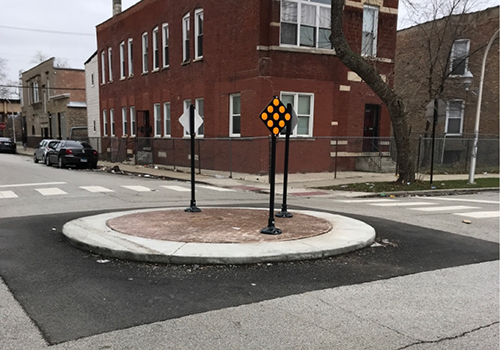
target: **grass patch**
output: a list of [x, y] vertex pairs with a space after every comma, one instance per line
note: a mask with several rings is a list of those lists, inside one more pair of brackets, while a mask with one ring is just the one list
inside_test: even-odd
[[463, 189], [486, 188], [498, 188], [500, 185], [500, 178], [480, 178], [475, 180], [476, 184], [468, 184], [466, 180], [454, 180], [434, 181], [432, 187], [428, 181], [416, 181], [408, 185], [397, 182], [382, 182], [360, 183], [322, 187], [320, 189], [335, 190], [382, 193], [386, 192], [407, 191], [412, 191], [436, 189]]

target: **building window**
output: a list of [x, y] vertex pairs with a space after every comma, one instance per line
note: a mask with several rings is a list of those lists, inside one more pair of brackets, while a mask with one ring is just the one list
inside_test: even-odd
[[[189, 111], [191, 105], [191, 101], [189, 98], [189, 100], [185, 100], [184, 99], [183, 104], [184, 109], [183, 107], [184, 112]], [[189, 129], [184, 128], [184, 136], [190, 136]]]
[[153, 71], [155, 71], [159, 70], [160, 63], [159, 50], [159, 34], [158, 27], [156, 27], [153, 31]]
[[182, 27], [183, 43], [183, 62], [185, 62], [189, 61], [190, 57], [190, 40], [189, 42], [190, 34], [190, 15], [188, 12], [183, 18], [182, 22], [183, 28]]
[[112, 62], [112, 48], [108, 48], [108, 64], [109, 82], [112, 82], [113, 80]]
[[164, 136], [167, 137], [171, 136], [171, 112], [170, 103], [164, 103]]
[[130, 135], [135, 137], [136, 123], [135, 106], [131, 106], [130, 109], [130, 121], [131, 119], [130, 128]]
[[379, 8], [376, 6], [368, 5], [364, 5], [363, 10], [363, 20], [362, 41], [361, 54], [365, 56], [376, 56], [377, 50], [377, 42], [378, 22], [378, 18]]
[[124, 79], [125, 77], [125, 70], [126, 72], [125, 63], [125, 43], [123, 42], [121, 42], [119, 47], [120, 49], [120, 53], [119, 51], [120, 57], [120, 79]]
[[[94, 87], [95, 85], [94, 73], [92, 72], [90, 77], [91, 79], [91, 86]], [[50, 89], [48, 86], [49, 93], [50, 95]]]
[[115, 136], [116, 133], [115, 124], [114, 109], [110, 109], [109, 111], [110, 115], [110, 120], [111, 132], [111, 136]]
[[106, 80], [106, 74], [105, 57], [105, 53], [104, 49], [101, 53], [101, 84], [105, 84]]
[[450, 67], [451, 75], [463, 75], [467, 71], [470, 42], [470, 40], [466, 39], [459, 39], [461, 40], [456, 40], [453, 44], [451, 52], [451, 63]]
[[33, 93], [33, 103], [37, 103], [40, 102], [39, 91], [39, 86], [37, 81], [34, 81], [32, 85]]
[[103, 135], [106, 136], [108, 135], [108, 126], [107, 111], [105, 110], [102, 111], [103, 119]]
[[93, 131], [95, 134], [96, 130], [96, 121], [97, 120], [93, 119]]
[[281, 4], [281, 14], [280, 35], [281, 45], [286, 45], [310, 47], [324, 48], [331, 49], [332, 47], [329, 39], [331, 31], [331, 10], [330, 1], [326, 0], [283, 0]]
[[203, 9], [199, 9], [195, 11], [195, 58], [202, 58], [203, 56]]
[[129, 38], [131, 39], [128, 39], [128, 48], [127, 52], [128, 56], [128, 76], [131, 77], [133, 76], [133, 39]]
[[[204, 120], [204, 100], [203, 98], [199, 98], [195, 100], [195, 107], [196, 111], [200, 117]], [[203, 137], [204, 135], [204, 128], [205, 124], [204, 123], [198, 128], [197, 132], [197, 136], [199, 136]]]
[[163, 24], [162, 29], [162, 41], [163, 53], [163, 67], [165, 68], [169, 66], [169, 29], [168, 24]]
[[234, 94], [230, 96], [230, 136], [237, 137], [241, 136], [241, 94]]
[[127, 108], [128, 107], [122, 107], [122, 135], [126, 136], [127, 135], [128, 125]]
[[285, 106], [290, 102], [296, 113], [298, 118], [298, 122], [294, 130], [292, 130], [290, 135], [293, 136], [312, 137], [313, 135], [312, 131], [313, 127], [313, 116], [314, 94], [301, 93], [283, 92], [281, 94], [281, 99]]
[[464, 110], [464, 100], [448, 100], [447, 112], [446, 125], [445, 129], [447, 134], [461, 135], [462, 133], [463, 122]]
[[161, 135], [161, 109], [160, 104], [154, 104], [154, 133], [155, 137], [160, 137]]
[[142, 71], [143, 73], [147, 73], [149, 68], [148, 67], [148, 33], [143, 33], [142, 38]]

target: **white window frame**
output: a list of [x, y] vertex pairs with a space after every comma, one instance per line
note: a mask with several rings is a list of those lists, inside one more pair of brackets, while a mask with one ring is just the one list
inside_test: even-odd
[[[362, 34], [361, 55], [364, 56], [375, 57], [377, 54], [377, 39], [378, 33], [379, 11], [379, 7], [377, 6], [365, 4], [363, 7], [363, 15]], [[373, 24], [370, 28], [368, 21], [365, 21], [371, 13], [373, 13]], [[367, 44], [371, 44], [371, 50], [369, 45]]]
[[128, 76], [131, 77], [133, 76], [133, 39], [129, 37], [128, 42], [127, 52], [128, 58]]
[[109, 77], [108, 81], [111, 82], [113, 82], [113, 78], [112, 61], [112, 49], [110, 46], [108, 49], [108, 69]]
[[190, 60], [190, 13], [187, 13], [182, 19], [182, 41], [183, 63], [185, 62], [189, 62]]
[[[204, 98], [199, 98], [195, 99], [195, 109], [198, 114], [204, 121]], [[203, 121], [203, 124], [198, 128], [196, 136], [201, 138], [205, 137], [204, 136], [205, 123]], [[201, 114], [200, 112], [201, 110]]]
[[125, 43], [126, 42], [122, 41], [119, 46], [120, 56], [120, 79], [125, 79], [125, 73], [126, 69], [125, 64]]
[[149, 69], [148, 60], [148, 49], [149, 51], [148, 44], [148, 34], [149, 33], [145, 32], [142, 35], [142, 72], [143, 74], [148, 73]]
[[[202, 59], [203, 57], [203, 36], [204, 18], [203, 9], [197, 9], [194, 14], [195, 22], [195, 59]], [[201, 20], [201, 24], [200, 26], [200, 22]]]
[[[230, 125], [229, 136], [232, 137], [241, 137], [241, 93], [230, 94], [229, 114], [230, 118]], [[240, 118], [240, 131], [239, 133], [235, 133], [233, 132], [234, 120], [235, 116]], [[240, 113], [238, 114], [234, 113], [234, 97], [238, 97], [240, 101]]]
[[[189, 110], [191, 103], [191, 99], [187, 99], [183, 101], [183, 112], [186, 112], [186, 110]], [[183, 128], [183, 137], [190, 137], [190, 135], [187, 128]]]
[[130, 121], [131, 119], [130, 128], [130, 136], [136, 136], [135, 129], [136, 131], [136, 121], [135, 106], [130, 106]]
[[39, 89], [39, 85], [37, 81], [33, 81], [32, 85], [33, 93], [33, 103], [37, 103], [40, 102]]
[[103, 134], [104, 136], [108, 136], [108, 123], [107, 110], [104, 109], [102, 112], [103, 122]]
[[164, 23], [162, 26], [162, 58], [163, 68], [168, 68], [169, 66], [169, 27], [168, 23]]
[[109, 111], [110, 117], [110, 127], [111, 136], [115, 136], [116, 129], [115, 128], [115, 124], [114, 109], [110, 109]]
[[123, 136], [127, 136], [128, 132], [127, 133], [128, 125], [128, 119], [127, 112], [128, 108], [126, 107], [122, 107], [122, 134]]
[[171, 137], [171, 106], [169, 102], [164, 102], [163, 106], [164, 132], [164, 137]]
[[[333, 49], [329, 38], [331, 31], [331, 5], [326, 2], [315, 0], [282, 0], [280, 8], [280, 46], [287, 47], [301, 47], [310, 48]], [[313, 29], [314, 38], [308, 40], [313, 42], [307, 42], [303, 33], [307, 33], [306, 29], [312, 29]], [[294, 30], [290, 31], [293, 27], [295, 32], [292, 39], [284, 37], [288, 31], [292, 35]], [[307, 17], [313, 14], [314, 19]], [[285, 26], [289, 26], [287, 30], [283, 30]], [[292, 11], [286, 10], [291, 8]]]
[[[446, 123], [445, 127], [446, 135], [454, 135], [458, 136], [463, 134], [464, 113], [465, 111], [465, 101], [460, 99], [454, 99], [452, 100], [448, 100], [446, 112]], [[450, 119], [456, 120], [457, 119], [459, 120], [460, 124], [458, 133], [454, 132], [450, 132], [448, 131]], [[452, 110], [451, 105], [453, 102], [460, 103], [461, 107], [459, 111], [460, 116], [452, 115], [451, 114]]]
[[106, 82], [106, 63], [105, 59], [106, 53], [105, 55], [105, 50], [102, 50], [101, 53], [101, 84], [105, 84]]
[[155, 27], [152, 32], [153, 48], [153, 67], [152, 71], [154, 72], [159, 70], [160, 66], [160, 62], [159, 33], [159, 28]]
[[[282, 102], [286, 104], [283, 100], [284, 95], [293, 95], [293, 101], [292, 105], [295, 111], [299, 121], [295, 127], [290, 134], [291, 137], [313, 137], [314, 113], [314, 94], [312, 93], [296, 92], [282, 91], [280, 95]], [[310, 99], [309, 114], [301, 113], [298, 103], [301, 96], [308, 96]], [[300, 120], [305, 117], [309, 118], [308, 123], [308, 134], [298, 134], [298, 131]]]
[[156, 103], [155, 102], [153, 112], [154, 110], [154, 137], [161, 137], [161, 107], [160, 103]]
[[[463, 76], [464, 73], [468, 71], [468, 65], [470, 50], [470, 39], [458, 39], [453, 42], [451, 50], [450, 59], [450, 68], [451, 76]], [[454, 67], [454, 60], [457, 54], [457, 44], [462, 43], [466, 42], [466, 51], [464, 56], [458, 57], [456, 58], [463, 59], [464, 61], [464, 72], [457, 73], [453, 73]]]

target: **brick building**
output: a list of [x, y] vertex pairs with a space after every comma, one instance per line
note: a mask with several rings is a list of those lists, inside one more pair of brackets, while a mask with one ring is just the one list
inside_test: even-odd
[[22, 115], [25, 120], [29, 147], [35, 146], [42, 138], [55, 138], [62, 139], [87, 137], [87, 124], [85, 94], [85, 79], [84, 70], [78, 69], [55, 67], [53, 57], [20, 74], [21, 75], [22, 85]]
[[12, 140], [21, 141], [22, 135], [22, 127], [23, 129], [22, 120], [20, 117], [21, 108], [20, 107], [20, 98], [14, 98], [0, 97], [0, 137], [8, 137], [14, 139]]
[[[439, 19], [402, 30], [397, 32], [397, 48], [395, 72], [395, 86], [398, 93], [404, 97], [413, 134], [426, 134], [426, 107], [438, 93], [446, 108], [446, 115], [436, 126], [436, 133], [440, 139], [439, 155], [443, 162], [456, 162], [461, 159], [465, 160], [470, 152], [470, 140], [473, 136], [476, 117], [477, 95], [485, 49], [490, 40], [499, 28], [499, 6], [481, 11]], [[479, 158], [490, 156], [495, 157], [498, 165], [498, 141], [499, 125], [499, 51], [497, 38], [487, 56], [481, 107], [479, 134], [482, 139], [492, 139], [491, 143], [483, 140], [478, 153]], [[473, 76], [472, 85], [467, 92], [461, 81], [469, 70]], [[432, 78], [434, 83], [430, 87], [431, 65], [434, 70]], [[436, 58], [436, 64], [430, 65], [430, 58]], [[432, 130], [427, 123], [427, 134]]]
[[[292, 103], [299, 118], [298, 126], [292, 131], [290, 172], [332, 171], [335, 157], [339, 169], [354, 168], [356, 155], [379, 153], [377, 142], [359, 143], [361, 137], [390, 136], [390, 118], [382, 103], [354, 72], [349, 71], [336, 56], [328, 40], [330, 33], [330, 0], [252, 0], [242, 1], [220, 0], [186, 0], [181, 2], [153, 0], [143, 0], [122, 13], [120, 1], [114, 0], [114, 16], [97, 27], [99, 71], [101, 132], [103, 136], [103, 152], [118, 148], [111, 141], [124, 140], [138, 155], [143, 149], [150, 151], [155, 164], [169, 164], [176, 158], [188, 163], [185, 138], [186, 132], [177, 120], [191, 103], [205, 121], [198, 133], [198, 151], [204, 168], [240, 171], [254, 173], [267, 172], [269, 153], [268, 131], [258, 116], [274, 95], [279, 96], [284, 103]], [[394, 0], [347, 1], [345, 6], [344, 24], [347, 37], [354, 50], [363, 53], [387, 79], [391, 79], [394, 64], [398, 2]], [[354, 137], [357, 142], [346, 140], [337, 143], [336, 137]], [[141, 149], [143, 138], [152, 139]]]

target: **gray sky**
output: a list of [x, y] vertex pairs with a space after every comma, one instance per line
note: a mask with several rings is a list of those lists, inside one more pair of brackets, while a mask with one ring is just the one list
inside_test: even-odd
[[[109, 19], [112, 15], [112, 0], [0, 0], [1, 17], [0, 28], [0, 57], [6, 60], [6, 70], [7, 80], [17, 81], [20, 70], [27, 70], [35, 65], [32, 61], [38, 51], [49, 57], [56, 57], [66, 62], [70, 68], [84, 68], [84, 62], [96, 51], [95, 26]], [[122, 0], [123, 11], [139, 1], [138, 0]], [[406, 16], [404, 2], [400, 0], [400, 23]], [[486, 3], [482, 8], [498, 5], [498, 0], [479, 0]]]

